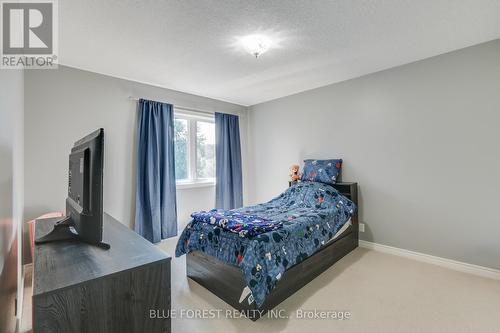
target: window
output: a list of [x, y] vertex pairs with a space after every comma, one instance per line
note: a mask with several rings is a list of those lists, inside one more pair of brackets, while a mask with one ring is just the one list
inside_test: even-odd
[[174, 114], [174, 127], [175, 137], [174, 141], [175, 147], [175, 170], [177, 183], [180, 188], [185, 187], [192, 187], [209, 185], [213, 185], [215, 181], [215, 126], [213, 117], [207, 116], [202, 116], [181, 112], [176, 110]]
[[188, 159], [189, 155], [188, 147], [188, 121], [185, 119], [174, 118], [174, 128], [175, 136], [174, 140], [175, 150], [175, 171], [176, 179], [188, 179], [189, 172], [188, 167], [189, 163]]

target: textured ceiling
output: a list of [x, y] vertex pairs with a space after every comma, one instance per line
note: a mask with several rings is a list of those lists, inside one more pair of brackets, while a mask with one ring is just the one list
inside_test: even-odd
[[[146, 1], [114, 0], [61, 0], [59, 4], [60, 44], [59, 51], [61, 64], [245, 105], [251, 105], [422, 59], [494, 39], [500, 38], [500, 0], [317, 0], [259, 1], [241, 0], [154, 0]], [[237, 37], [256, 32], [266, 33], [277, 41], [278, 45], [259, 58], [254, 58], [235, 45]]]

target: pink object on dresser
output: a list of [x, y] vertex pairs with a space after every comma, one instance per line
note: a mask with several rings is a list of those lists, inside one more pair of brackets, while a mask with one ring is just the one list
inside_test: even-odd
[[52, 213], [47, 213], [43, 215], [38, 217], [35, 219], [28, 222], [29, 230], [30, 244], [31, 256], [33, 259], [34, 255], [34, 244], [35, 238], [34, 240], [35, 230], [35, 221], [39, 219], [54, 218], [61, 217], [65, 216], [63, 212], [50, 212]]

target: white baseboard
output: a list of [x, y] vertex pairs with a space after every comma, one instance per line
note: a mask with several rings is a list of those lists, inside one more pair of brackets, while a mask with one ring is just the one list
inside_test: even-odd
[[453, 260], [421, 253], [403, 249], [380, 244], [361, 240], [359, 240], [359, 246], [364, 248], [395, 255], [415, 260], [440, 266], [454, 270], [494, 279], [500, 280], [500, 270], [495, 269], [471, 264]]

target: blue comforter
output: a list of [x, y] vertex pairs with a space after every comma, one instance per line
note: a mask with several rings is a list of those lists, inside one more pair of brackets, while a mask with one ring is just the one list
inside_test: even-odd
[[299, 263], [313, 254], [334, 236], [339, 229], [348, 221], [355, 209], [355, 205], [330, 185], [306, 181], [291, 187], [277, 197], [266, 203], [241, 208], [229, 211], [243, 216], [248, 215], [261, 217], [263, 221], [280, 221], [279, 227], [274, 230], [253, 235], [230, 232], [218, 224], [202, 219], [195, 219], [189, 223], [179, 238], [176, 250], [176, 257], [192, 251], [201, 251], [242, 269], [247, 284], [251, 291], [249, 302], [254, 300], [259, 308], [264, 302], [266, 295], [270, 293], [285, 271], [292, 266]]

